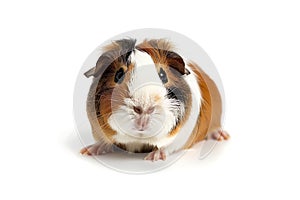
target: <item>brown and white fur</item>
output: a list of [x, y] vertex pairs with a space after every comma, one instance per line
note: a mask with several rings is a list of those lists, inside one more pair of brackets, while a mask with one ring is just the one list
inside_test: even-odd
[[113, 147], [116, 146], [130, 152], [145, 152], [150, 153], [144, 158], [152, 161], [161, 159], [165, 160], [168, 155], [179, 150], [189, 148], [196, 143], [210, 136], [217, 140], [228, 139], [229, 135], [221, 129], [222, 102], [218, 89], [212, 79], [193, 62], [186, 63], [181, 56], [174, 52], [172, 44], [164, 39], [146, 40], [137, 46], [134, 39], [122, 39], [114, 42], [103, 48], [104, 52], [99, 58], [95, 67], [84, 74], [88, 77], [94, 77], [87, 99], [87, 111], [96, 143], [82, 149], [80, 153], [88, 155], [98, 155], [114, 151]]

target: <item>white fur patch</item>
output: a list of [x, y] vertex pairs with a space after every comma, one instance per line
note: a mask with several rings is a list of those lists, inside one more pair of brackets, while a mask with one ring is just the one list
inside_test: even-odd
[[[151, 94], [156, 91], [154, 90], [158, 90], [157, 92], [164, 96], [164, 91], [165, 89], [158, 75], [155, 64], [152, 59], [151, 56], [144, 52], [138, 51], [140, 50], [135, 50], [133, 54], [132, 52], [131, 59], [131, 63], [135, 63], [135, 67], [131, 77], [131, 80], [129, 84], [128, 83], [129, 90], [131, 94], [129, 95], [135, 95], [133, 94], [134, 92], [145, 93]], [[140, 90], [138, 89], [144, 87], [147, 86], [147, 91], [146, 89]]]
[[132, 58], [130, 59], [132, 63], [133, 62], [137, 64], [136, 67], [148, 65], [154, 65], [154, 63], [151, 57], [148, 53], [140, 51], [135, 49], [133, 53], [129, 56]]
[[[179, 109], [175, 105], [177, 102], [166, 97], [167, 91], [160, 79], [155, 64], [149, 54], [136, 50], [131, 54], [131, 62], [136, 64], [131, 75], [131, 80], [128, 84], [130, 98], [124, 98], [124, 106], [121, 106], [117, 111], [113, 112], [108, 121], [112, 129], [113, 129], [117, 132], [113, 139], [117, 142], [126, 144], [131, 143], [135, 143], [134, 149], [138, 150], [138, 144], [146, 143], [155, 145], [159, 147], [165, 146], [171, 143], [173, 139], [167, 135], [176, 124], [177, 117], [173, 114]], [[140, 116], [134, 111], [133, 107], [141, 107], [144, 111], [154, 106], [155, 108], [154, 112], [146, 116], [150, 119], [149, 125], [145, 130], [140, 131], [135, 128], [136, 119]]]

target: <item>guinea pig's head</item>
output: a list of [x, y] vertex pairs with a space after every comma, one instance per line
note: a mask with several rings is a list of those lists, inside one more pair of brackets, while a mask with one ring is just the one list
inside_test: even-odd
[[115, 134], [125, 135], [139, 139], [143, 138], [160, 137], [174, 134], [176, 129], [185, 117], [190, 106], [191, 102], [191, 94], [190, 89], [183, 77], [189, 73], [185, 66], [184, 60], [178, 54], [173, 51], [170, 43], [164, 40], [146, 40], [142, 43], [136, 46], [136, 41], [132, 39], [122, 39], [114, 42], [104, 48], [104, 52], [98, 60], [96, 67], [87, 73], [86, 76], [93, 75], [97, 85], [95, 106], [100, 126], [105, 126], [109, 125], [111, 129], [115, 131]]

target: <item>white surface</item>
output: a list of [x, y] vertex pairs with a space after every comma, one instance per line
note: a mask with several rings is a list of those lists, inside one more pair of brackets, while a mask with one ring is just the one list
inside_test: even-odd
[[[300, 178], [299, 171], [299, 121], [300, 103], [299, 90], [300, 46], [299, 7], [296, 1], [224, 1], [212, 1], [196, 4], [186, 2], [174, 3], [171, 8], [169, 3], [160, 1], [148, 3], [146, 8], [138, 7], [139, 2], [122, 1], [118, 2], [83, 1], [0, 1], [0, 55], [1, 77], [0, 81], [1, 101], [0, 107], [1, 127], [0, 149], [1, 153], [0, 178], [1, 190], [0, 199], [84, 199], [112, 197], [119, 199], [169, 199], [177, 197], [181, 199], [254, 199], [260, 198], [299, 199], [298, 187]], [[193, 151], [171, 167], [153, 174], [141, 175], [122, 174], [103, 167], [94, 160], [80, 156], [77, 152], [81, 146], [73, 128], [72, 103], [73, 88], [77, 73], [88, 54], [98, 45], [112, 36], [128, 30], [142, 27], [154, 27], [172, 29], [184, 34], [199, 43], [215, 62], [223, 81], [227, 101], [225, 127], [233, 136], [229, 142], [218, 145], [206, 160], [195, 160], [199, 153]]]

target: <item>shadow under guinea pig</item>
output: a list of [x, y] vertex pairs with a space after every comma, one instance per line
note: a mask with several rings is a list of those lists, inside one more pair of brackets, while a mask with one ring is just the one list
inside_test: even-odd
[[[144, 153], [128, 153], [116, 148], [115, 152], [93, 157], [81, 155], [79, 151], [84, 145], [79, 137], [75, 131], [70, 131], [66, 138], [64, 142], [65, 146], [73, 153], [79, 157], [83, 157], [91, 162], [95, 163], [95, 159], [99, 163], [105, 166], [120, 172], [134, 174], [138, 174], [151, 173], [165, 168], [173, 164], [177, 161], [180, 160], [181, 163], [198, 164], [204, 164], [203, 160], [208, 160], [208, 162], [217, 159], [218, 155], [222, 152], [223, 145], [219, 145], [215, 140], [209, 140], [203, 141], [196, 145], [192, 148], [188, 150], [184, 151], [180, 151], [176, 153], [171, 155], [165, 161], [159, 160], [161, 161], [154, 162], [143, 160], [146, 154]], [[217, 152], [219, 153], [212, 153], [213, 150]]]

